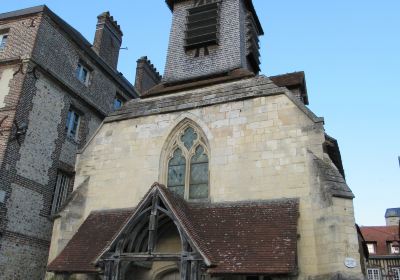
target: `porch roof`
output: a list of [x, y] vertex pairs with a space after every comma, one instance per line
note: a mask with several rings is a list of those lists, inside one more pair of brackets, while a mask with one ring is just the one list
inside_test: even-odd
[[[290, 199], [267, 201], [252, 201], [221, 203], [199, 203], [195, 204], [187, 202], [169, 191], [166, 187], [155, 184], [142, 201], [151, 198], [154, 192], [158, 191], [175, 214], [178, 222], [210, 263], [207, 271], [211, 274], [290, 274], [296, 273], [297, 239], [298, 199]], [[48, 266], [48, 271], [75, 273], [92, 273], [98, 271], [94, 264], [99, 256], [104, 253], [116, 237], [135, 215], [135, 209], [117, 210], [91, 213], [79, 230], [59, 256]]]

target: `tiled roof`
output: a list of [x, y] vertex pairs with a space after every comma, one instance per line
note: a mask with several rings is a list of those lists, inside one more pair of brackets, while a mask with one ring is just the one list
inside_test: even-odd
[[[291, 274], [296, 273], [298, 203], [298, 199], [293, 199], [270, 201], [260, 201], [211, 204], [190, 204], [160, 185], [155, 185], [142, 201], [152, 198], [152, 193], [158, 191], [165, 200], [167, 206], [174, 214], [178, 222], [201, 253], [210, 263], [209, 273], [214, 274]], [[97, 269], [91, 264], [111, 243], [118, 239], [118, 235], [122, 233], [121, 228], [129, 222], [134, 216], [126, 220], [128, 212], [124, 209], [120, 215], [118, 210], [114, 210], [112, 215], [99, 212], [92, 214], [60, 255], [49, 267], [49, 271], [57, 271], [82, 272], [82, 268], [89, 272], [93, 272]], [[96, 240], [96, 246], [87, 246], [88, 239]], [[79, 255], [79, 250], [86, 250], [91, 252]], [[97, 226], [97, 221], [100, 214], [103, 219]], [[103, 247], [97, 242], [103, 242]], [[102, 227], [106, 228], [105, 233]]]
[[92, 212], [62, 252], [48, 267], [48, 271], [60, 272], [91, 273], [98, 272], [98, 269], [91, 263], [96, 259], [103, 248], [107, 246], [114, 236], [124, 223], [133, 213], [133, 209], [120, 209], [120, 210]]
[[389, 250], [387, 242], [399, 241], [399, 226], [372, 226], [370, 227], [361, 227], [361, 231], [364, 238], [366, 242], [376, 242], [376, 254], [374, 255], [379, 255], [383, 256], [385, 255], [389, 255]]

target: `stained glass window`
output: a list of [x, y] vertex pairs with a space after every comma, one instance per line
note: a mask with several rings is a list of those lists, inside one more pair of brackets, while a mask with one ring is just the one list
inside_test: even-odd
[[198, 146], [196, 149], [195, 155], [192, 157], [190, 165], [190, 176], [189, 195], [190, 199], [208, 198], [208, 157], [204, 150], [203, 146]]
[[209, 160], [205, 143], [204, 142], [204, 138], [198, 129], [191, 126], [186, 126], [171, 140], [174, 144], [172, 150], [173, 152], [169, 153], [170, 157], [168, 164], [167, 185], [170, 190], [187, 199], [207, 199], [209, 196]]
[[188, 127], [185, 131], [181, 138], [181, 140], [186, 148], [189, 150], [192, 148], [194, 142], [197, 138], [197, 134], [193, 128], [192, 127]]
[[181, 149], [177, 148], [174, 153], [173, 156], [169, 162], [168, 173], [168, 187], [174, 192], [182, 196], [183, 197], [184, 196], [185, 180], [186, 164], [186, 160], [182, 153]]

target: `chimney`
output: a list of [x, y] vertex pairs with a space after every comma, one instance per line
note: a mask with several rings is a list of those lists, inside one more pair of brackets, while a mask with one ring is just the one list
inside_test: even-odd
[[111, 68], [115, 69], [117, 68], [119, 53], [121, 47], [123, 34], [119, 25], [110, 14], [109, 12], [105, 12], [98, 16], [98, 21], [93, 45], [93, 49]]
[[137, 91], [141, 94], [142, 94], [148, 90], [161, 82], [162, 77], [154, 66], [151, 62], [147, 57], [148, 56], [144, 56], [137, 60], [136, 76], [135, 81], [135, 87]]

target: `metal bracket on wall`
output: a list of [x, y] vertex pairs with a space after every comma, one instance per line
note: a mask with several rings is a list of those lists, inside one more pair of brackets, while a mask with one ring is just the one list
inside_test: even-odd
[[21, 137], [26, 134], [28, 127], [26, 123], [22, 123], [20, 126], [14, 119], [14, 125], [16, 128], [15, 136], [10, 140], [12, 141], [16, 140], [19, 146], [21, 146]]
[[23, 65], [22, 61], [19, 65], [19, 67], [17, 71], [15, 72], [14, 72], [13, 76], [16, 76], [18, 73], [25, 74], [23, 69]]

